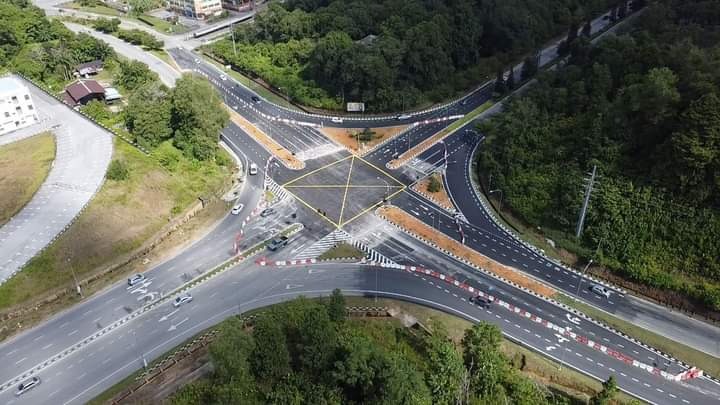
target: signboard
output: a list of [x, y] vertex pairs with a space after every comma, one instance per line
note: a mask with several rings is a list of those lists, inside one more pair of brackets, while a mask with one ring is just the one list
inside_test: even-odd
[[348, 102], [346, 106], [346, 107], [347, 112], [363, 112], [365, 111], [365, 107], [364, 103], [356, 102]]

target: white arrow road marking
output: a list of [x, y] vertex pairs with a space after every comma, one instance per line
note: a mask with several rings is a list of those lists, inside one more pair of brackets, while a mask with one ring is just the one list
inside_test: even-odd
[[299, 288], [303, 287], [303, 285], [297, 284], [287, 284], [286, 286], [286, 290], [294, 289], [295, 288]]
[[162, 322], [168, 319], [173, 315], [179, 311], [180, 310], [179, 308], [163, 316], [159, 319], [159, 322]]
[[567, 339], [562, 336], [558, 334], [554, 334], [558, 339], [558, 343], [562, 343], [568, 341], [568, 339]]
[[168, 330], [168, 331], [172, 331], [176, 329], [177, 329], [177, 327], [181, 325], [190, 319], [187, 317], [180, 322], [176, 324], [171, 324], [171, 325]]
[[568, 313], [567, 312], [566, 316], [569, 321], [577, 325], [581, 324], [580, 323], [580, 319], [576, 317], [572, 316]]
[[148, 290], [141, 287], [141, 288], [136, 289], [130, 292], [132, 294], [139, 292], [142, 296], [142, 294], [146, 294], [148, 291]]

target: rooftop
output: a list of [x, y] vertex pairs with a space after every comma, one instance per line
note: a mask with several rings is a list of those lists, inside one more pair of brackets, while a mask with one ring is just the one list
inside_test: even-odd
[[21, 91], [25, 90], [26, 87], [17, 79], [11, 76], [0, 77], [0, 93], [12, 92]]

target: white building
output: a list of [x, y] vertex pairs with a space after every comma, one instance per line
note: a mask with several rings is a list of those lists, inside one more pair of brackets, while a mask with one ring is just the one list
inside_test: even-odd
[[5, 134], [17, 129], [25, 127], [38, 122], [38, 115], [28, 89], [24, 84], [14, 77], [0, 77], [0, 135]]
[[186, 16], [198, 19], [205, 19], [212, 16], [221, 14], [223, 10], [221, 0], [167, 0], [167, 4], [168, 8]]

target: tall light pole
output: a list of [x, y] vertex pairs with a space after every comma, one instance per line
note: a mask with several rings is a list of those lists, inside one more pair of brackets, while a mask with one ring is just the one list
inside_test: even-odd
[[148, 364], [143, 352], [139, 349], [137, 342], [136, 330], [133, 330], [133, 334], [136, 352], [138, 353], [138, 357], [140, 357], [142, 361], [144, 370], [145, 369], [147, 369]]
[[382, 181], [384, 182], [386, 186], [386, 190], [384, 199], [382, 200], [386, 201], [389, 196], [389, 183], [384, 179], [378, 176], [377, 175], [377, 179]]
[[503, 210], [502, 209], [503, 195], [503, 193], [501, 189], [497, 189], [489, 191], [489, 194], [492, 194], [498, 192], [500, 193], [500, 198], [499, 211]]
[[578, 283], [578, 287], [576, 292], [576, 296], [579, 296], [579, 292], [582, 284], [584, 280], [584, 277], [583, 277], [585, 273], [588, 269], [591, 264], [593, 263], [593, 259], [590, 259], [590, 260], [585, 267], [581, 272], [580, 277], [580, 279]]
[[75, 273], [74, 271], [74, 267], [71, 263], [71, 256], [67, 258], [68, 267], [70, 268], [74, 281], [77, 293], [82, 299], [83, 297], [82, 291]]

